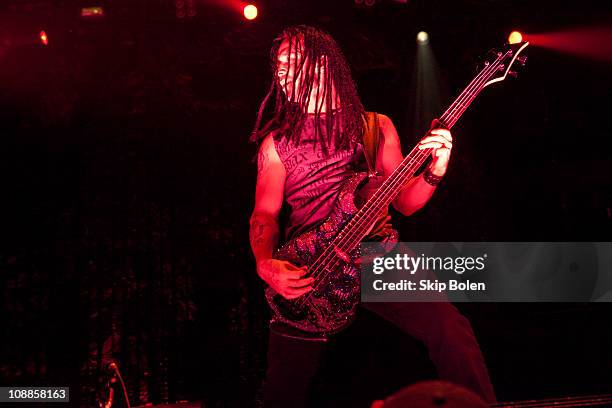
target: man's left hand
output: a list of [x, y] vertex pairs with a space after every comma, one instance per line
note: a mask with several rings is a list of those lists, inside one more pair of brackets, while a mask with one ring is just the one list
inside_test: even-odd
[[452, 137], [451, 132], [447, 129], [437, 128], [431, 130], [430, 133], [421, 140], [418, 146], [420, 150], [432, 148], [432, 154], [433, 160], [430, 166], [430, 169], [433, 174], [442, 177], [446, 172], [452, 148]]

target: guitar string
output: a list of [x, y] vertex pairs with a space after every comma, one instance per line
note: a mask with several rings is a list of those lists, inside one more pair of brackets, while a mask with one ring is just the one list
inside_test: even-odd
[[[380, 196], [378, 202], [374, 201], [371, 206], [366, 209], [371, 212], [362, 217], [358, 221], [346, 235], [338, 237], [337, 241], [338, 245], [332, 245], [331, 248], [338, 248], [340, 251], [347, 252], [359, 243], [367, 233], [368, 226], [372, 224], [382, 208], [381, 202], [387, 201], [387, 206], [397, 192], [398, 188], [403, 186], [403, 177], [398, 176], [394, 181], [387, 186], [385, 191]], [[328, 252], [317, 268], [313, 272], [312, 276], [315, 277], [315, 287], [319, 285], [338, 265], [342, 261], [338, 257], [334, 257], [334, 252]], [[401, 175], [407, 172], [413, 174], [429, 155], [433, 149], [425, 149], [416, 154], [416, 157], [409, 161], [399, 173]], [[305, 294], [302, 301], [298, 301], [298, 305], [303, 305], [308, 300], [313, 293]], [[450, 114], [449, 129], [456, 121], [456, 114]], [[473, 100], [476, 95], [476, 93], [469, 98]], [[367, 225], [363, 226], [364, 222]]]
[[[459, 97], [460, 103], [455, 103], [440, 117], [443, 118], [448, 115], [450, 119], [446, 127], [450, 128], [456, 123], [461, 115], [466, 111], [469, 106], [486, 85], [486, 81], [491, 77], [489, 75], [497, 71], [498, 69], [503, 67], [501, 64], [506, 57], [510, 54], [511, 56], [511, 49], [504, 54], [498, 55], [496, 61], [482, 70], [483, 78], [478, 79], [479, 74], [466, 89], [467, 102], [466, 104], [463, 97]], [[426, 149], [421, 151], [422, 154], [417, 156], [417, 162], [422, 160], [422, 155], [427, 157], [431, 151], [431, 149]], [[393, 177], [393, 183], [397, 184], [398, 183], [403, 187], [404, 182], [402, 182], [400, 177]], [[446, 119], [439, 119], [443, 124], [447, 123]], [[484, 75], [485, 71], [489, 70], [490, 67], [491, 72]], [[398, 192], [392, 190], [391, 196]], [[476, 89], [472, 89], [472, 84], [474, 84]], [[411, 163], [407, 163], [406, 166], [412, 165]], [[396, 184], [392, 189], [397, 188]], [[458, 109], [457, 113], [453, 112]], [[380, 195], [383, 196], [387, 194], [387, 193]], [[418, 164], [422, 166], [422, 162]], [[389, 197], [384, 198], [388, 199]]]
[[[337, 247], [344, 247], [339, 249], [343, 251], [349, 250], [362, 239], [366, 232], [368, 227], [374, 220], [381, 208], [380, 202], [375, 202], [366, 210], [369, 211], [378, 207], [378, 211], [373, 211], [369, 214], [358, 220], [358, 223], [353, 226], [355, 231], [352, 236], [348, 233], [348, 245], [346, 245], [347, 237], [340, 237]], [[432, 149], [426, 149], [416, 154], [416, 163], [420, 162], [418, 166], [414, 166], [414, 159], [408, 162], [398, 174], [406, 173], [406, 170], [412, 174], [422, 163], [422, 159], [427, 158]], [[388, 199], [394, 195], [399, 184], [400, 188], [404, 183], [400, 183], [403, 177], [396, 177], [394, 182], [390, 183], [385, 192], [382, 193], [379, 201], [391, 201]], [[470, 85], [469, 90], [466, 94], [468, 99], [473, 100], [478, 94], [470, 88], [475, 88]], [[454, 113], [449, 114], [450, 118], [449, 127], [458, 119], [458, 115]], [[332, 264], [328, 265], [322, 264], [328, 268], [333, 268], [341, 260], [331, 258]], [[476, 81], [476, 88], [482, 89], [483, 80]], [[319, 276], [321, 271], [314, 271], [312, 276]], [[367, 226], [361, 226], [365, 221]], [[325, 263], [330, 262], [326, 258]]]
[[[449, 107], [441, 117], [448, 116], [451, 120], [447, 123], [441, 120], [448, 128], [452, 127], [483, 88], [484, 83], [489, 79], [488, 75], [496, 71], [500, 63], [505, 56], [499, 57], [495, 62], [490, 64], [479, 73], [460, 96], [454, 104]], [[380, 198], [364, 205], [365, 212], [369, 211], [370, 207], [374, 207], [380, 205], [380, 201], [387, 201], [391, 195], [395, 195], [398, 184], [402, 185], [405, 183], [398, 183], [403, 177], [407, 170], [411, 170], [415, 161], [420, 161], [425, 158], [430, 154], [432, 149], [425, 149], [417, 153], [415, 157], [407, 162], [399, 165], [403, 167], [395, 177], [387, 179], [393, 181], [389, 183], [384, 183], [381, 187], [387, 189], [380, 194]], [[317, 278], [323, 272], [330, 267], [334, 267], [339, 259], [336, 259], [334, 263], [330, 265], [325, 265], [329, 260], [329, 256], [334, 254], [332, 248], [342, 246], [346, 238], [342, 233], [335, 240], [339, 239], [338, 245], [332, 245], [328, 247], [315, 263], [322, 266], [314, 269], [310, 276]], [[358, 225], [371, 218], [375, 218], [369, 214], [360, 218], [352, 227], [347, 224], [345, 228], [354, 228], [361, 235], [365, 231], [361, 231], [364, 227]], [[349, 234], [349, 248], [354, 244], [354, 240]], [[309, 294], [304, 294], [303, 301], [307, 300]], [[362, 236], [357, 239], [358, 242], [364, 237]], [[367, 229], [372, 220], [365, 227]], [[375, 216], [378, 216], [377, 210]]]
[[[457, 121], [459, 117], [467, 108], [477, 95], [482, 89], [488, 75], [496, 71], [499, 64], [503, 59], [501, 56], [496, 61], [485, 68], [476, 77], [468, 86], [466, 89], [453, 105], [457, 105], [454, 109], [449, 108], [442, 116], [445, 116], [449, 111], [448, 115], [451, 119], [451, 121], [448, 125], [450, 128]], [[419, 161], [427, 157], [430, 153], [432, 149], [425, 149], [416, 154], [416, 157], [404, 163], [400, 164], [403, 168], [399, 171], [395, 177], [391, 177], [380, 187], [386, 190], [380, 194], [380, 200], [378, 198], [371, 203], [367, 202], [364, 206], [365, 212], [369, 211], [371, 206], [380, 205], [380, 201], [388, 200], [389, 191], [391, 190], [391, 196], [396, 192], [392, 191], [399, 185], [405, 184], [403, 183], [398, 183], [403, 177], [405, 174], [407, 169], [410, 171], [414, 164], [415, 160]], [[339, 248], [346, 239], [342, 233], [333, 241], [339, 240], [336, 245], [330, 245], [319, 258], [321, 261], [315, 261], [315, 264], [319, 263], [322, 264], [318, 269], [316, 266], [311, 275], [311, 276], [316, 278], [327, 269], [334, 266], [340, 259], [336, 258], [334, 261], [333, 257], [334, 253], [333, 248]], [[358, 219], [357, 224], [349, 227], [348, 223], [345, 227], [357, 229], [360, 234], [363, 234], [363, 226], [357, 226], [369, 218], [374, 218], [368, 214], [367, 216], [355, 217], [352, 219]], [[327, 266], [326, 264], [330, 255], [332, 255], [333, 264]], [[463, 112], [459, 113], [452, 113], [459, 108], [463, 108]], [[349, 234], [348, 238], [350, 243], [355, 240]], [[305, 294], [303, 297], [305, 301], [309, 297]], [[358, 237], [357, 242], [358, 242], [364, 237]], [[367, 231], [367, 225], [371, 223], [369, 221], [365, 227]], [[465, 100], [470, 100], [466, 105]], [[391, 183], [387, 181], [392, 180]]]
[[[412, 153], [410, 155], [414, 154], [416, 155], [413, 159], [409, 160], [405, 163], [402, 163], [402, 170], [398, 171], [396, 177], [390, 177], [383, 189], [386, 189], [386, 192], [381, 193], [380, 196], [383, 200], [388, 199], [389, 191], [395, 189], [398, 184], [404, 184], [401, 180], [406, 172], [407, 168], [409, 171], [413, 166], [415, 161], [417, 162], [421, 161], [423, 157], [427, 157], [430, 153], [432, 149], [425, 149], [417, 153]], [[380, 205], [374, 200], [364, 205], [364, 211], [369, 211], [372, 206]], [[454, 114], [449, 114], [452, 120], [447, 123], [450, 128], [455, 123], [458, 118], [458, 116]], [[477, 96], [476, 92], [467, 92], [470, 102]], [[483, 80], [479, 79], [477, 82], [476, 87], [482, 89]], [[392, 191], [391, 195], [395, 193]], [[423, 163], [419, 163], [420, 166]], [[473, 86], [469, 88], [474, 88]], [[415, 147], [413, 151], [417, 148]]]
[[[352, 226], [352, 230], [343, 237], [339, 237], [338, 245], [331, 245], [344, 253], [348, 252], [357, 245], [367, 233], [368, 226], [372, 224], [382, 208], [383, 205], [389, 205], [393, 198], [404, 183], [400, 183], [403, 177], [399, 177], [395, 182], [390, 184], [378, 200], [368, 209], [369, 213], [358, 220], [358, 222]], [[334, 252], [330, 252], [321, 263], [319, 268], [313, 272], [312, 276], [315, 277], [315, 286], [320, 284], [324, 279], [332, 273], [341, 261]], [[419, 168], [432, 151], [431, 148], [420, 151], [416, 156], [412, 163], [410, 163], [400, 172], [412, 174]], [[298, 304], [304, 304], [309, 298], [309, 294], [305, 294], [304, 300]]]
[[[383, 203], [375, 203], [374, 208], [381, 207], [395, 195], [398, 191], [398, 187], [402, 188], [405, 183], [401, 181], [403, 177], [395, 177], [389, 188], [382, 194], [380, 200]], [[418, 169], [422, 164], [422, 159], [427, 158], [431, 152], [432, 149], [423, 149], [417, 155], [417, 159], [415, 160], [416, 166], [412, 163], [407, 165], [400, 173], [412, 173]], [[463, 110], [467, 109], [467, 105], [469, 105], [483, 88], [484, 82], [486, 78], [478, 80], [476, 86], [477, 90], [475, 90], [468, 92], [468, 97], [469, 101]], [[360, 234], [367, 232], [368, 225], [372, 222], [374, 218], [378, 216], [377, 212], [373, 212], [364, 217], [358, 223], [364, 224], [361, 222], [370, 218], [365, 226], [354, 227], [362, 230]], [[453, 126], [459, 118], [460, 112], [459, 116], [454, 114], [450, 115], [451, 119], [448, 123], [449, 128]], [[493, 67], [494, 72], [498, 67]], [[370, 211], [369, 207], [366, 211]], [[347, 249], [352, 247], [349, 246]]]

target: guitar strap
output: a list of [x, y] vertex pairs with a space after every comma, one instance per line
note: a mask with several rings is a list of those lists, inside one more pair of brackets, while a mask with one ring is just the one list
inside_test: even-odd
[[[363, 144], [364, 154], [368, 168], [368, 173], [370, 177], [371, 188], [377, 188], [382, 179], [378, 174], [376, 170], [376, 165], [378, 150], [380, 143], [381, 136], [379, 119], [377, 112], [366, 112], [364, 117], [365, 125], [365, 130], [363, 136]], [[391, 217], [386, 209], [376, 221], [372, 229], [368, 235], [367, 239], [372, 241], [397, 242], [398, 238], [398, 233], [393, 228], [391, 224]], [[366, 196], [361, 198], [367, 199], [368, 194], [373, 190], [367, 192], [367, 188], [363, 191]]]
[[369, 174], [371, 175], [376, 174], [376, 162], [380, 138], [380, 133], [378, 115], [376, 112], [365, 112], [365, 127], [363, 137], [364, 152]]

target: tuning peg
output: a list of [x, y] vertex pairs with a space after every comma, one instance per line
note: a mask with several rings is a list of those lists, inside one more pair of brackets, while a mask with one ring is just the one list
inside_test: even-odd
[[516, 71], [514, 71], [510, 70], [509, 72], [508, 70], [508, 75], [509, 75], [514, 78], [516, 78], [518, 75]]
[[523, 55], [524, 56], [519, 56], [517, 59], [519, 63], [523, 66], [525, 65], [527, 60], [527, 56]]

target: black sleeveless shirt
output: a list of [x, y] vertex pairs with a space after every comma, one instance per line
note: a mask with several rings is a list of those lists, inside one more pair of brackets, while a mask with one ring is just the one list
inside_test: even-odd
[[[315, 115], [308, 115], [302, 128], [298, 145], [279, 135], [274, 141], [276, 150], [285, 168], [286, 174], [284, 193], [284, 199], [288, 206], [288, 217], [285, 227], [285, 238], [289, 239], [304, 232], [321, 221], [329, 215], [335, 203], [342, 186], [356, 171], [363, 171], [367, 170], [363, 147], [362, 143], [356, 143], [352, 147], [343, 149], [335, 148], [331, 142], [326, 155], [315, 135]], [[320, 132], [327, 138], [325, 126], [320, 126]]]
[[[368, 143], [367, 148], [372, 171], [374, 170], [376, 155], [381, 134], [376, 113], [366, 113], [366, 131], [361, 143], [356, 143], [349, 148], [340, 149], [330, 146], [325, 153], [314, 136], [315, 115], [309, 115], [302, 129], [300, 142], [296, 144], [279, 134], [274, 140], [276, 150], [286, 170], [286, 177], [284, 189], [284, 200], [286, 204], [283, 212], [289, 216], [283, 218], [285, 240], [291, 239], [323, 221], [331, 213], [344, 183], [356, 172], [369, 170], [363, 143]], [[397, 241], [398, 235], [391, 225], [391, 218], [387, 210], [379, 216], [367, 238], [371, 241]], [[366, 201], [384, 181], [384, 176], [370, 177], [368, 182], [356, 193], [356, 203]], [[320, 130], [325, 138], [326, 129], [323, 125]]]

